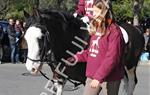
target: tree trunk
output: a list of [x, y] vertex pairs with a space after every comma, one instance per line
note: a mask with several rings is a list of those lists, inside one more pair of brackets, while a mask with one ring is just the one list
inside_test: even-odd
[[139, 16], [141, 12], [141, 10], [143, 6], [144, 0], [134, 0], [133, 7], [133, 13], [134, 15], [133, 20], [133, 24], [134, 26], [138, 26], [139, 24]]
[[35, 0], [34, 5], [35, 3], [35, 8], [39, 8], [39, 4], [40, 4], [39, 0]]

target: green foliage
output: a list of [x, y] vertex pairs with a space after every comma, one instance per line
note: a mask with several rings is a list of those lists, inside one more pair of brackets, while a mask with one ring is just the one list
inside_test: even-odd
[[[135, 0], [116, 0], [112, 2], [113, 8], [114, 13], [117, 19], [118, 18], [124, 20], [128, 18], [133, 18], [133, 1]], [[150, 0], [144, 0], [144, 3], [142, 7], [141, 13], [139, 14], [140, 18], [141, 19], [145, 17], [145, 16], [150, 17]]]
[[142, 7], [141, 16], [143, 17], [148, 16], [146, 17], [150, 17], [150, 0], [144, 0], [143, 9]]
[[74, 12], [75, 12], [76, 7], [75, 9], [76, 4], [75, 1], [71, 0], [64, 0], [64, 2], [62, 2], [61, 8], [66, 10], [67, 11], [72, 12], [70, 13]]
[[[10, 5], [6, 7], [9, 7], [9, 11], [6, 13], [6, 17], [5, 18], [13, 17], [18, 18], [23, 18], [23, 16], [22, 11], [25, 10], [29, 12], [31, 12], [33, 7], [35, 7], [35, 4], [36, 6], [38, 1], [39, 1], [39, 8], [43, 8], [44, 7], [46, 8], [50, 6], [52, 7], [61, 8], [66, 10], [70, 12], [74, 12], [75, 10], [76, 2], [77, 0], [10, 0]], [[116, 18], [124, 19], [129, 18], [133, 18], [133, 1], [135, 0], [113, 0], [112, 3], [114, 13]], [[142, 8], [140, 16], [141, 17], [143, 18], [145, 16], [150, 16], [150, 10], [149, 5], [150, 7], [150, 0], [144, 0], [143, 8]], [[59, 1], [61, 2], [58, 2]]]
[[5, 18], [7, 19], [12, 17], [16, 19], [23, 19], [23, 12], [22, 14], [23, 10], [29, 11], [29, 13], [36, 2], [34, 1], [36, 0], [11, 0], [10, 5], [6, 7], [9, 7], [9, 11], [7, 13]]
[[132, 2], [131, 0], [117, 0], [114, 2], [112, 2], [113, 10], [116, 18], [118, 19], [119, 18], [123, 20], [127, 18], [132, 18], [133, 17], [132, 8], [133, 10], [132, 5], [133, 7]]

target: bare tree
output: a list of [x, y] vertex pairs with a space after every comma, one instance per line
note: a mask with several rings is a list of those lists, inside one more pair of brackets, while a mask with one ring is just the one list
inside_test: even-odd
[[144, 0], [133, 0], [133, 15], [134, 13], [133, 25], [138, 26], [139, 24], [139, 16], [141, 12], [141, 10], [143, 6]]

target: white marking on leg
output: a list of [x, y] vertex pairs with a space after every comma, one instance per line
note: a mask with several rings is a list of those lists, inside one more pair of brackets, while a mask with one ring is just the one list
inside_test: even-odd
[[57, 89], [56, 95], [62, 95], [63, 89], [62, 91], [63, 87], [61, 83], [60, 85], [58, 82]]
[[128, 95], [133, 95], [134, 89], [136, 84], [135, 83], [135, 72], [134, 74], [135, 67], [133, 67], [133, 68], [127, 71], [128, 77]]

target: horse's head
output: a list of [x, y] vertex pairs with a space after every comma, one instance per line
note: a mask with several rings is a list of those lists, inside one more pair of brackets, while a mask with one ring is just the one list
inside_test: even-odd
[[24, 12], [24, 13], [26, 24], [27, 29], [25, 34], [25, 38], [27, 42], [28, 46], [28, 51], [26, 65], [27, 70], [31, 72], [32, 73], [37, 73], [37, 71], [41, 69], [42, 65], [42, 62], [45, 61], [45, 57], [48, 52], [48, 46], [47, 48], [48, 41], [47, 43], [48, 39], [47, 36], [48, 38], [47, 30], [43, 24], [42, 26], [42, 18], [41, 18], [39, 13], [37, 12], [31, 16], [26, 12]]
[[[62, 58], [66, 58], [66, 57], [70, 56], [67, 52], [66, 54], [66, 50], [69, 50], [73, 52], [78, 52], [76, 51], [82, 49], [78, 47], [73, 46], [75, 45], [71, 43], [73, 41], [78, 39], [74, 38], [77, 37], [81, 39], [86, 41], [88, 38], [88, 32], [80, 29], [83, 24], [83, 26], [85, 25], [80, 19], [76, 18], [73, 17], [73, 16], [66, 13], [55, 10], [40, 10], [35, 12], [33, 12], [35, 13], [31, 16], [25, 12], [24, 13], [24, 14], [26, 18], [26, 26], [28, 27], [25, 36], [26, 41], [27, 39], [28, 49], [28, 53], [27, 57], [26, 66], [29, 71], [33, 72], [36, 70], [38, 70], [39, 65], [37, 66], [35, 65], [39, 64], [47, 59], [50, 63], [57, 60], [59, 62], [60, 62]], [[81, 43], [81, 46], [82, 44], [84, 48], [85, 46], [86, 45]], [[55, 62], [55, 66], [57, 63], [58, 62]]]

